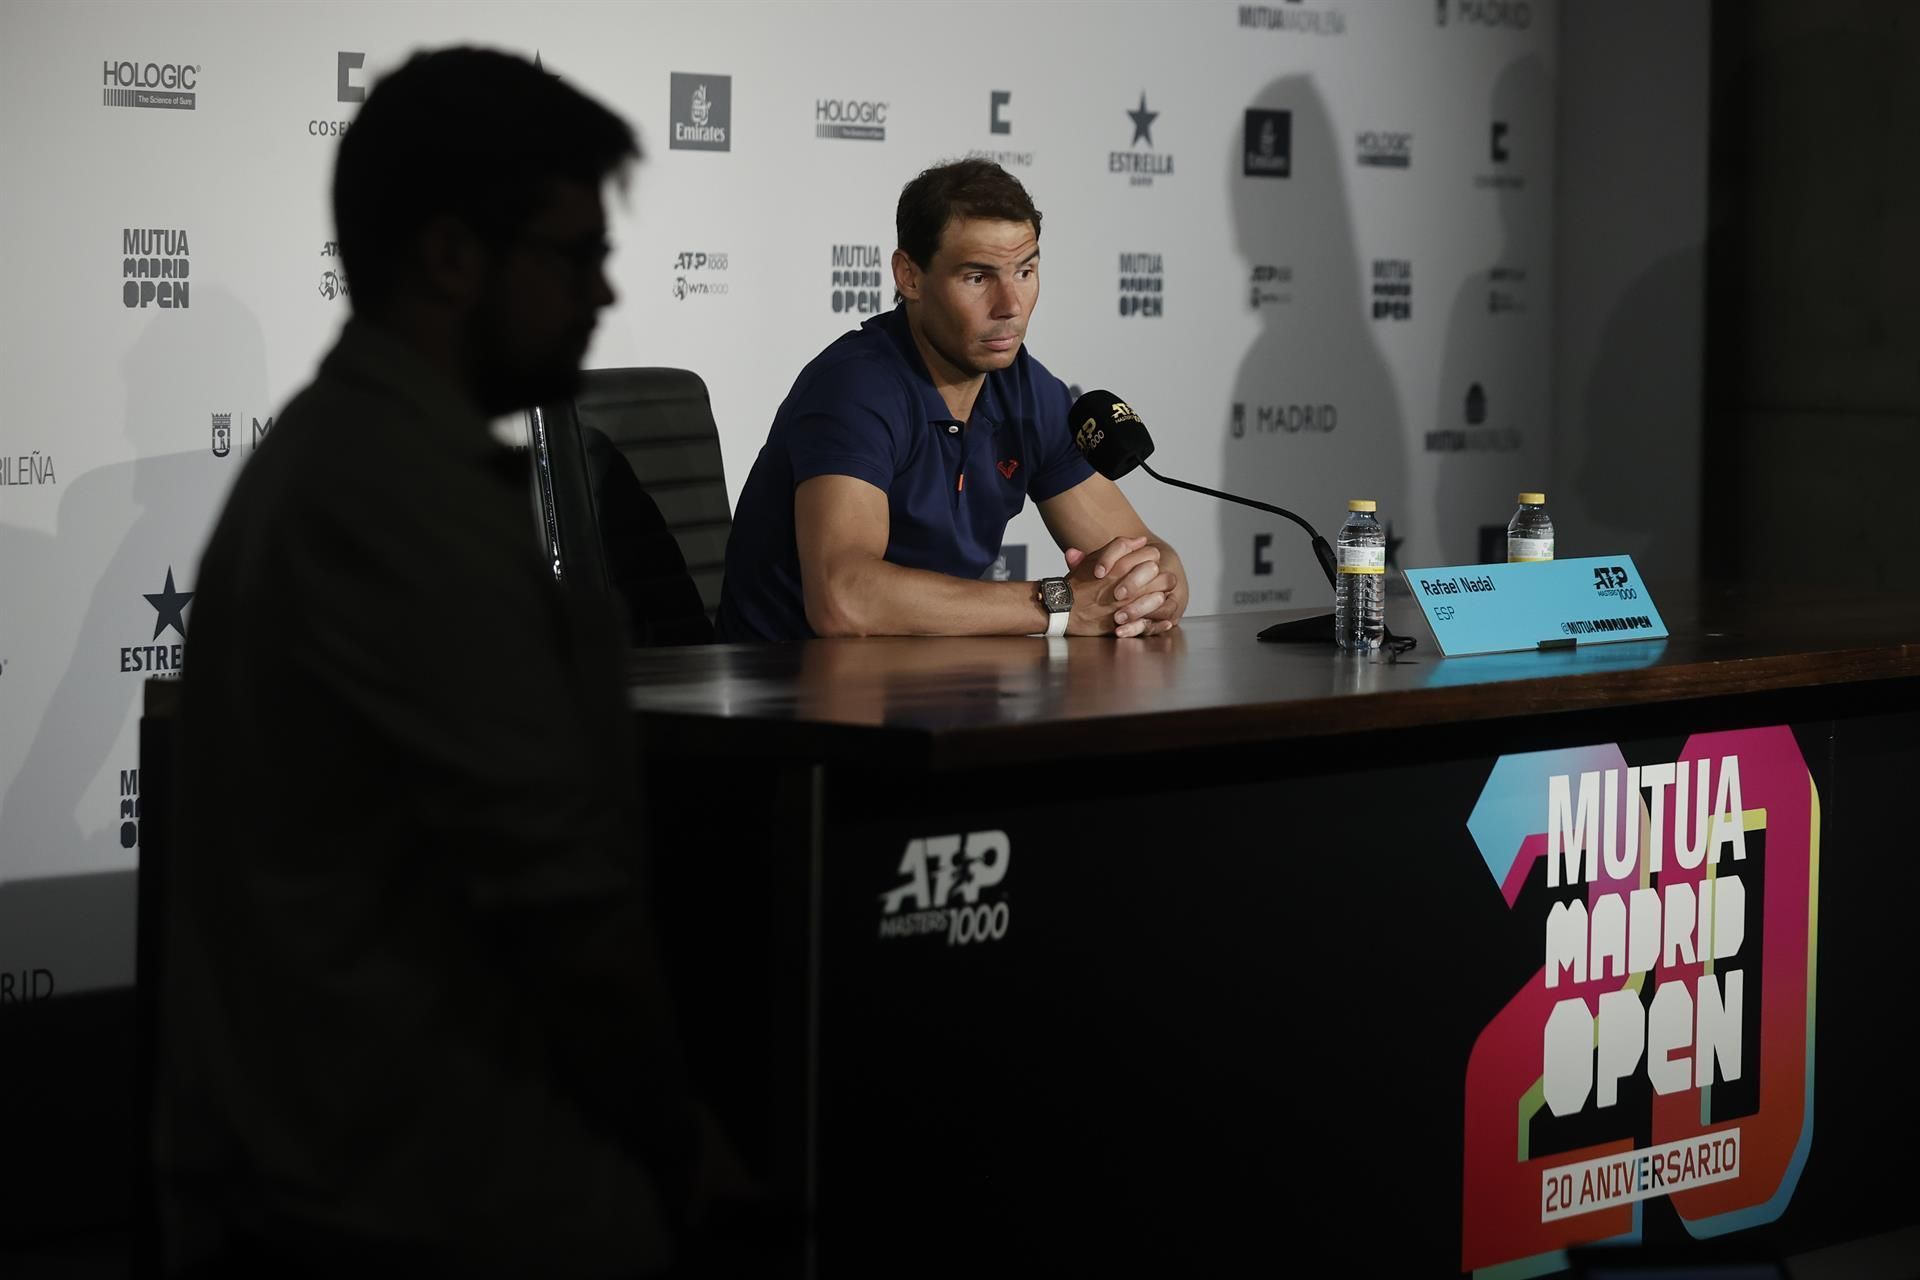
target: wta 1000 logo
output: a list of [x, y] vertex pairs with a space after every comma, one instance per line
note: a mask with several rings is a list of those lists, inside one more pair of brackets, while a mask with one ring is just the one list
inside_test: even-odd
[[[1777, 727], [1692, 736], [1676, 758], [1631, 762], [1617, 745], [1502, 757], [1495, 765], [1467, 825], [1506, 904], [1538, 926], [1541, 965], [1476, 1038], [1466, 1073], [1462, 1269], [1530, 1274], [1567, 1265], [1562, 1250], [1579, 1243], [1641, 1239], [1645, 1205], [1664, 1200], [1689, 1235], [1704, 1239], [1778, 1219], [1793, 1195], [1811, 1143], [1819, 796], [1790, 728]], [[1545, 860], [1543, 896], [1535, 868]]]

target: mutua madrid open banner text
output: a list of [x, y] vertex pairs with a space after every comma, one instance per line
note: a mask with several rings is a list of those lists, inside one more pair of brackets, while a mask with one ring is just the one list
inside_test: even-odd
[[[1462, 1268], [1513, 1276], [1559, 1270], [1572, 1245], [1641, 1238], [1643, 1215], [1662, 1203], [1697, 1239], [1738, 1231], [1778, 1219], [1793, 1196], [1811, 1144], [1820, 801], [1792, 731], [1774, 727], [1690, 736], [1674, 758], [1656, 758], [1612, 744], [1500, 757], [1467, 823], [1498, 894], [1536, 926], [1541, 965], [1477, 1036], [1465, 1077]], [[1533, 868], [1546, 860], [1544, 897]]]

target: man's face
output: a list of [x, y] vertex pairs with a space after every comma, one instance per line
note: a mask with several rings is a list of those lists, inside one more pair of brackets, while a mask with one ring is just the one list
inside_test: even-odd
[[959, 375], [970, 377], [1011, 366], [1017, 355], [1039, 293], [1037, 232], [1029, 222], [956, 218], [947, 223], [932, 262], [922, 272], [908, 264], [917, 279], [917, 315], [921, 333], [931, 349]]
[[578, 388], [580, 363], [588, 347], [600, 310], [616, 300], [604, 270], [608, 249], [604, 209], [598, 189], [577, 182], [557, 181], [550, 184], [549, 197], [519, 236], [498, 250], [488, 282], [473, 314], [474, 375], [484, 410], [495, 415], [568, 397]]

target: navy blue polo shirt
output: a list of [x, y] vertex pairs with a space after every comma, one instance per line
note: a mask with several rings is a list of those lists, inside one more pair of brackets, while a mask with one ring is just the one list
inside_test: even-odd
[[1022, 346], [1012, 366], [988, 373], [968, 423], [956, 422], [935, 386], [914, 343], [902, 304], [839, 338], [802, 371], [779, 411], [741, 492], [730, 537], [716, 632], [720, 641], [794, 641], [814, 635], [805, 617], [794, 518], [794, 490], [817, 475], [853, 475], [887, 492], [890, 526], [886, 560], [904, 566], [978, 580], [999, 555], [1007, 524], [1030, 497], [1041, 502], [1078, 485], [1094, 473], [1070, 437], [1068, 389]]

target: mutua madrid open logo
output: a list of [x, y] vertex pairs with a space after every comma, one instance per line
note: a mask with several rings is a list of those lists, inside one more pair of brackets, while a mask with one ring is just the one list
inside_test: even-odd
[[1461, 1267], [1465, 1271], [1516, 1262], [1564, 1267], [1559, 1251], [1593, 1241], [1642, 1239], [1644, 1211], [1671, 1213], [1692, 1237], [1715, 1236], [1775, 1221], [1791, 1201], [1811, 1145], [1820, 800], [1792, 730], [1772, 727], [1692, 736], [1674, 758], [1640, 761], [1614, 744], [1502, 757], [1496, 762], [1467, 824], [1507, 909], [1524, 914], [1543, 963], [1478, 1035], [1466, 1067]]
[[188, 235], [184, 229], [143, 228], [123, 228], [122, 264], [123, 268], [122, 306], [130, 309], [157, 306], [162, 309], [187, 309], [190, 304], [190, 268]]
[[992, 830], [911, 839], [896, 869], [905, 880], [880, 895], [881, 913], [877, 936], [883, 940], [922, 936], [944, 936], [949, 946], [997, 941], [1005, 937], [1010, 926], [1010, 910], [1003, 887], [1010, 865], [1010, 840], [1004, 831]]

